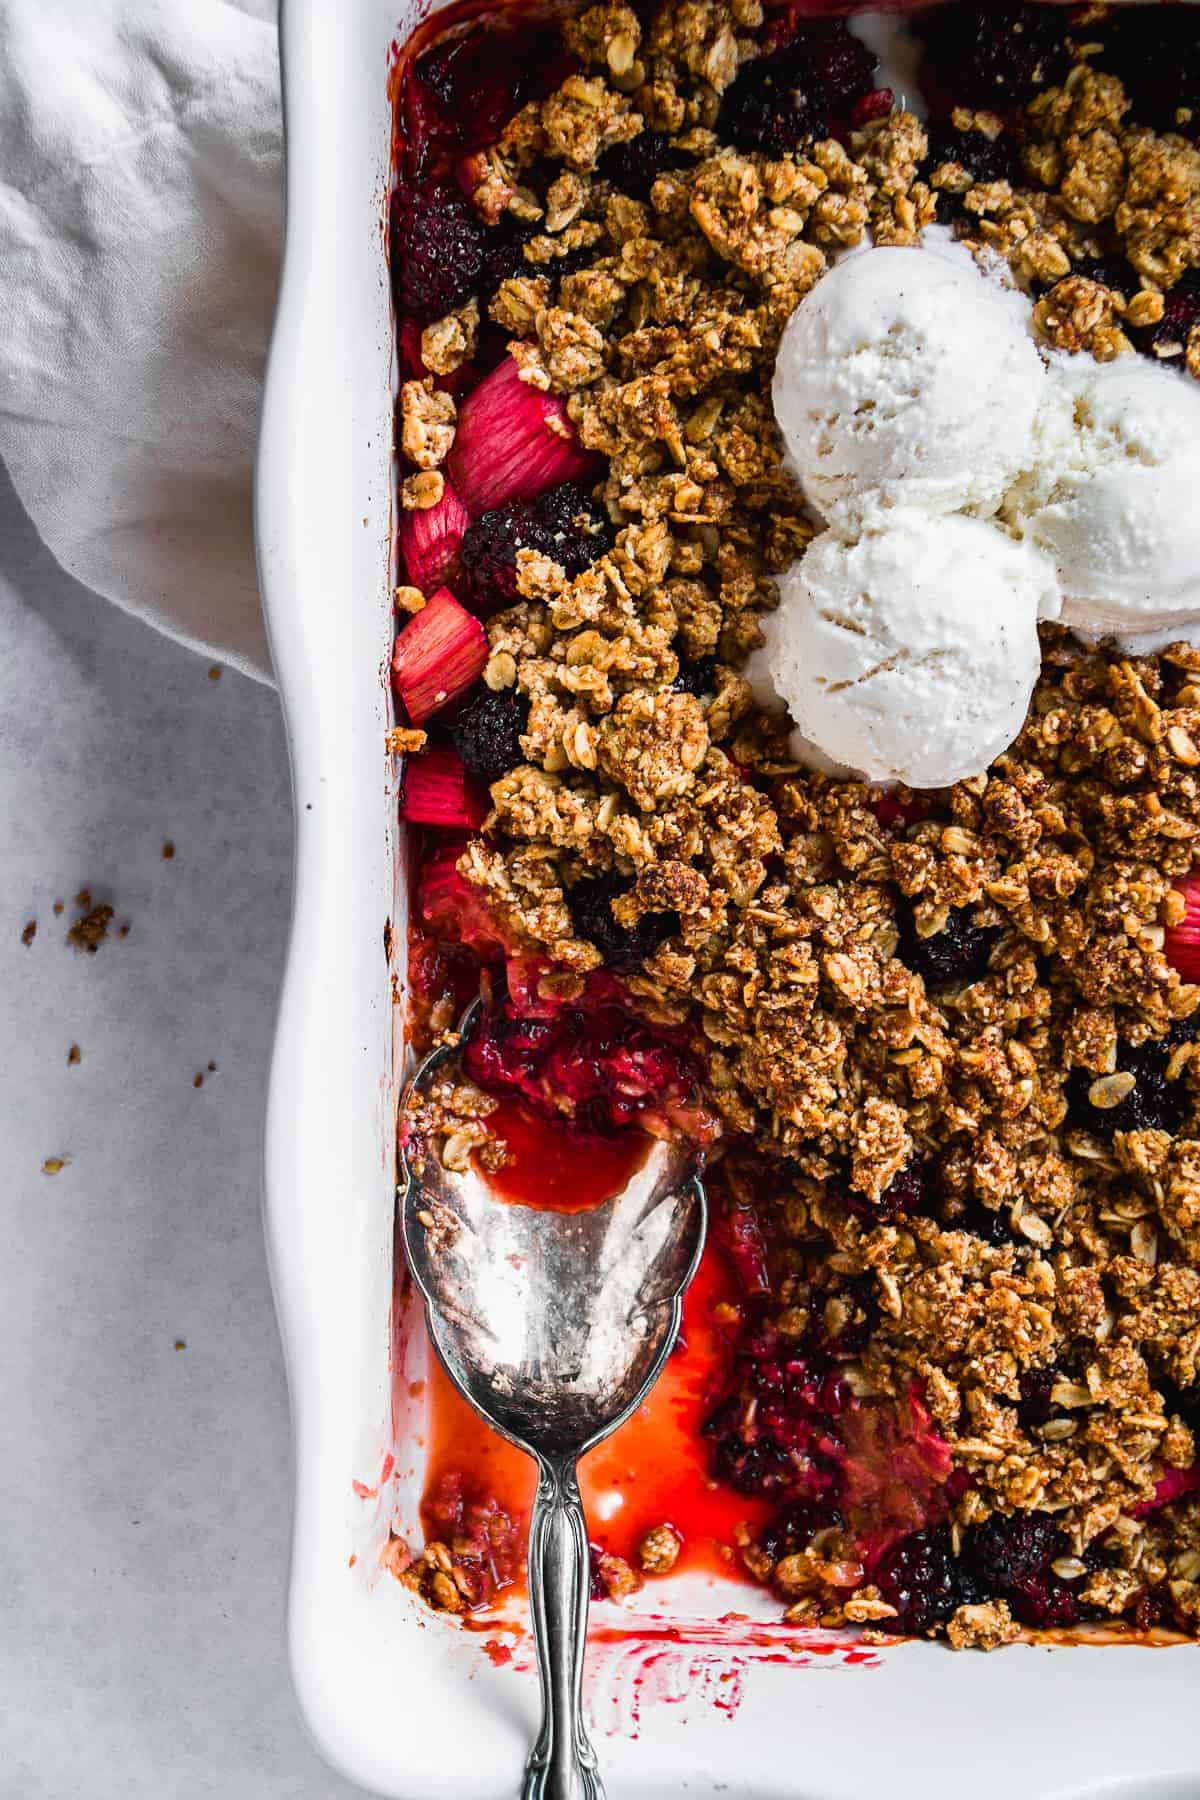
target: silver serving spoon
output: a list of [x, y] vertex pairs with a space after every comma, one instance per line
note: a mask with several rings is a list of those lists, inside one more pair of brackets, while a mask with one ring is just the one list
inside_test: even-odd
[[[542, 1725], [526, 1767], [522, 1800], [604, 1800], [596, 1760], [582, 1723], [581, 1690], [589, 1600], [588, 1534], [576, 1473], [577, 1460], [631, 1416], [653, 1386], [677, 1337], [683, 1294], [700, 1260], [707, 1211], [693, 1148], [649, 1138], [647, 1156], [621, 1193], [589, 1210], [566, 1213], [501, 1201], [478, 1171], [448, 1172], [434, 1153], [413, 1142], [401, 1151], [400, 1228], [406, 1259], [424, 1298], [430, 1336], [452, 1382], [482, 1417], [537, 1462], [538, 1486], [529, 1530], [528, 1573], [531, 1619], [541, 1681]], [[450, 1045], [437, 1050], [418, 1067], [403, 1101], [428, 1096], [458, 1052]], [[463, 1017], [461, 1036], [469, 1036], [482, 1008], [478, 1000]]]

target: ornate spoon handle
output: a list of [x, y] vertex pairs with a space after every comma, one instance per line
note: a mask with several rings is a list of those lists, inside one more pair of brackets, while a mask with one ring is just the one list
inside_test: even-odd
[[543, 1714], [540, 1732], [527, 1765], [521, 1800], [605, 1800], [595, 1756], [582, 1724], [582, 1680], [588, 1614], [589, 1574], [587, 1532], [574, 1461], [554, 1465], [539, 1458], [539, 1483], [530, 1526], [528, 1563], [530, 1607], [541, 1682]]

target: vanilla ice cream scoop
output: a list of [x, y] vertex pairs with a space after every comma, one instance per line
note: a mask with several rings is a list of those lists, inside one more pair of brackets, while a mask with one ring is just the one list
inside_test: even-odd
[[776, 417], [808, 499], [827, 520], [852, 531], [878, 506], [914, 505], [942, 513], [966, 510], [988, 515], [1032, 455], [1033, 431], [1047, 374], [1020, 313], [983, 275], [944, 257], [917, 248], [877, 247], [842, 260], [803, 300], [786, 326], [777, 358], [773, 394]]
[[1145, 651], [1200, 632], [1200, 385], [1129, 353], [1107, 364], [1082, 355], [1057, 362], [1050, 376], [1067, 423], [1054, 429], [1050, 453], [1013, 488], [1005, 512], [1057, 564], [1064, 597], [1063, 617], [1081, 636], [1117, 636], [1128, 648]]
[[755, 658], [757, 679], [765, 673], [801, 735], [831, 761], [874, 782], [900, 781], [915, 788], [943, 787], [980, 772], [1013, 741], [1022, 726], [1040, 665], [1037, 619], [1057, 614], [1059, 597], [1052, 564], [1035, 550], [982, 520], [902, 510], [889, 514], [885, 529], [868, 529], [853, 543], [832, 529], [819, 536], [780, 582], [780, 607], [764, 621], [765, 645]]

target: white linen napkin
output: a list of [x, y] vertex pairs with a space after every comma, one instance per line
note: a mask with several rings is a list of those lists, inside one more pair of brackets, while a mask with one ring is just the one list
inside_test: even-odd
[[270, 681], [270, 667], [257, 590], [251, 516], [251, 474], [266, 350], [277, 280], [282, 201], [282, 158], [275, 0], [0, 0], [0, 454], [37, 529], [57, 560], [80, 581], [192, 647]]

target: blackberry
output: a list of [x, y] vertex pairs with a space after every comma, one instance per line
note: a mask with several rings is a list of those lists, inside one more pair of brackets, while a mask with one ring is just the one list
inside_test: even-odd
[[759, 151], [779, 157], [794, 149], [805, 138], [828, 135], [834, 121], [849, 114], [855, 103], [873, 88], [876, 58], [841, 20], [824, 20], [808, 23], [786, 47], [746, 63], [724, 95], [716, 126], [719, 137], [745, 152]]
[[680, 930], [680, 920], [676, 912], [644, 913], [631, 928], [620, 924], [612, 914], [612, 902], [628, 890], [631, 884], [614, 876], [607, 875], [578, 880], [566, 895], [576, 931], [599, 949], [608, 967], [619, 973], [636, 973], [648, 957], [667, 939]]
[[1156, 1374], [1155, 1384], [1162, 1394], [1164, 1409], [1168, 1416], [1177, 1413], [1195, 1434], [1200, 1438], [1200, 1386], [1181, 1388], [1168, 1378]]
[[[483, 238], [481, 275], [479, 285], [481, 294], [490, 295], [497, 291], [504, 280], [529, 271], [523, 253], [523, 246], [535, 233], [535, 226], [516, 221], [511, 214], [505, 214], [500, 224], [485, 231]], [[509, 336], [505, 333], [505, 347]]]
[[966, 1203], [961, 1214], [951, 1222], [950, 1228], [966, 1231], [995, 1247], [1001, 1247], [1013, 1241], [1013, 1236], [1008, 1209], [989, 1209], [977, 1197], [972, 1196]]
[[1174, 1047], [1192, 1034], [1190, 1023], [1174, 1026], [1164, 1039], [1133, 1048], [1123, 1042], [1118, 1046], [1117, 1071], [1134, 1075], [1134, 1088], [1117, 1106], [1095, 1107], [1089, 1096], [1098, 1077], [1091, 1071], [1075, 1067], [1068, 1076], [1065, 1089], [1068, 1106], [1067, 1124], [1109, 1140], [1118, 1131], [1157, 1129], [1176, 1135], [1184, 1124], [1189, 1108], [1189, 1090], [1184, 1076], [1168, 1081], [1167, 1070]]
[[1032, 1511], [1019, 1511], [1009, 1515], [995, 1513], [970, 1532], [964, 1554], [971, 1566], [990, 1590], [999, 1591], [1041, 1570], [1052, 1558], [1060, 1553], [1064, 1539], [1053, 1515]]
[[897, 1617], [883, 1623], [886, 1630], [920, 1635], [949, 1620], [960, 1605], [973, 1603], [983, 1597], [973, 1573], [954, 1557], [948, 1527], [940, 1526], [911, 1533], [887, 1552], [874, 1577], [882, 1598], [896, 1609]]
[[433, 178], [394, 191], [390, 214], [390, 256], [397, 311], [426, 324], [454, 310], [476, 291], [483, 269], [484, 231], [459, 189], [447, 181]]
[[759, 1534], [759, 1545], [773, 1562], [805, 1550], [817, 1533], [833, 1526], [843, 1526], [843, 1514], [836, 1506], [807, 1499], [801, 1499], [793, 1502], [781, 1510]]
[[475, 610], [485, 616], [517, 600], [517, 552], [523, 548], [539, 551], [560, 563], [570, 577], [579, 574], [610, 546], [611, 532], [607, 517], [579, 484], [565, 483], [532, 501], [511, 502], [482, 514], [465, 532], [460, 549], [460, 561], [468, 596]]
[[1017, 1409], [1019, 1422], [1027, 1432], [1047, 1423], [1053, 1412], [1052, 1389], [1061, 1374], [1057, 1367], [1026, 1371], [1020, 1378], [1020, 1399]]
[[1015, 1617], [1025, 1624], [1042, 1629], [1072, 1625], [1080, 1616], [1079, 1600], [1068, 1584], [1055, 1574], [1050, 1564], [1067, 1551], [1068, 1542], [1052, 1515], [1036, 1512], [1017, 1512], [1011, 1515], [995, 1514], [968, 1534], [963, 1547], [963, 1562], [988, 1594], [1007, 1600]]
[[799, 35], [792, 40], [792, 47], [802, 60], [811, 83], [822, 99], [828, 120], [832, 122], [851, 111], [857, 102], [873, 90], [878, 60], [861, 39], [853, 33], [843, 19], [806, 20]]
[[1096, 27], [1089, 27], [1088, 37], [1102, 46], [1094, 57], [1095, 67], [1120, 76], [1131, 102], [1131, 121], [1196, 139], [1200, 138], [1200, 36], [1195, 19], [1181, 6], [1168, 5], [1142, 9], [1135, 19], [1117, 12]]
[[464, 532], [459, 555], [467, 598], [475, 611], [483, 616], [512, 604], [518, 597], [516, 581], [517, 553], [521, 548], [539, 548], [539, 520], [534, 506], [531, 502], [515, 501], [485, 512]]
[[690, 159], [676, 148], [667, 132], [644, 131], [630, 141], [614, 146], [603, 155], [598, 165], [598, 173], [621, 191], [641, 201], [648, 201], [655, 178], [664, 171], [685, 166]]
[[534, 503], [542, 529], [545, 552], [562, 565], [570, 577], [579, 574], [611, 547], [612, 532], [607, 513], [591, 496], [586, 488], [575, 482], [568, 482], [549, 490]]
[[468, 151], [481, 149], [497, 140], [505, 124], [529, 101], [547, 97], [577, 65], [564, 49], [557, 31], [544, 20], [536, 20], [507, 29], [478, 28], [434, 46], [416, 61], [412, 73], [436, 109], [438, 137]]
[[1127, 299], [1140, 290], [1140, 278], [1125, 258], [1115, 254], [1104, 257], [1085, 258], [1075, 265], [1072, 272], [1121, 293]]
[[1065, 79], [1070, 59], [1061, 9], [1014, 0], [987, 0], [983, 4], [942, 6], [927, 15], [921, 31], [927, 43], [928, 71], [938, 89], [956, 103], [1003, 112], [1026, 105], [1040, 91]]
[[779, 1493], [784, 1487], [788, 1477], [773, 1445], [767, 1440], [748, 1441], [733, 1432], [718, 1438], [712, 1458], [712, 1472], [715, 1478], [745, 1496], [766, 1496]]
[[[929, 148], [923, 171], [925, 179], [943, 163], [952, 162], [960, 164], [976, 183], [1015, 179], [1019, 172], [1019, 160], [1010, 139], [1003, 132], [995, 141], [981, 131], [960, 131], [944, 123], [931, 125], [928, 132]], [[961, 198], [939, 190], [939, 199], [953, 201], [956, 207], [961, 206]]]
[[917, 933], [912, 907], [902, 900], [897, 907], [897, 922], [900, 933], [897, 955], [912, 972], [921, 975], [929, 987], [973, 982], [985, 975], [992, 950], [1000, 935], [999, 929], [978, 926], [966, 909], [951, 909], [943, 930], [926, 938]]
[[856, 1216], [876, 1223], [902, 1215], [910, 1216], [921, 1212], [926, 1198], [927, 1174], [924, 1160], [917, 1155], [896, 1176], [876, 1203], [841, 1183], [830, 1184], [828, 1192], [842, 1202], [848, 1211]]
[[1141, 341], [1164, 360], [1171, 360], [1183, 354], [1192, 328], [1200, 324], [1200, 273], [1190, 269], [1177, 285], [1165, 294], [1163, 318], [1144, 333]]
[[512, 688], [496, 693], [485, 687], [464, 708], [451, 728], [452, 738], [459, 755], [468, 771], [490, 784], [524, 761], [519, 739], [528, 727], [529, 703]]
[[769, 156], [781, 158], [805, 139], [820, 134], [822, 114], [818, 102], [802, 87], [803, 65], [791, 49], [753, 60], [739, 74], [724, 95], [716, 127], [720, 138], [743, 152], [760, 151]]
[[879, 1210], [889, 1217], [901, 1214], [912, 1216], [921, 1212], [925, 1203], [927, 1182], [925, 1162], [920, 1156], [914, 1156], [904, 1168], [900, 1170], [882, 1196]]
[[672, 685], [677, 691], [690, 694], [698, 698], [714, 691], [717, 660], [715, 656], [692, 659], [681, 656], [679, 660], [679, 671]]

